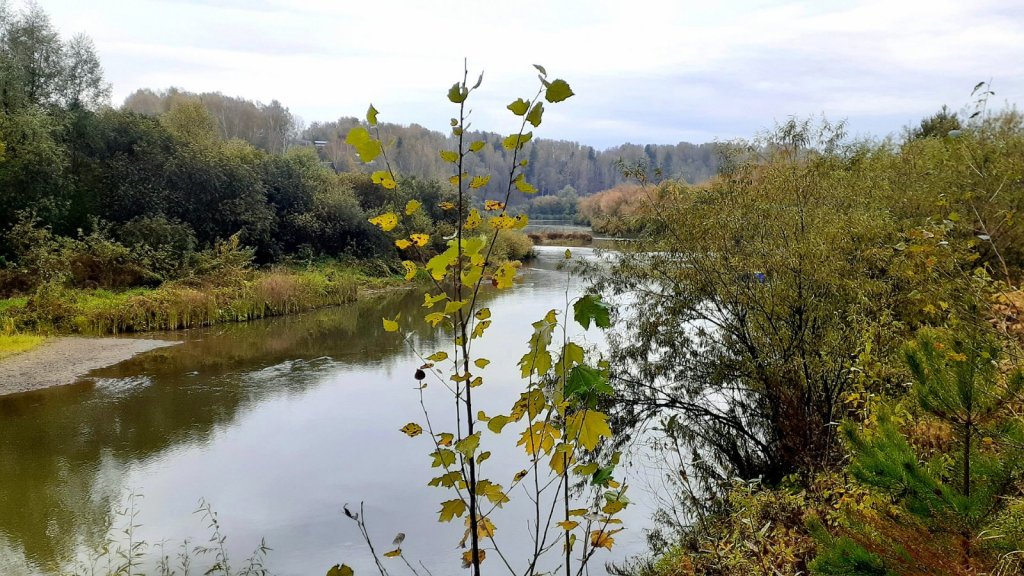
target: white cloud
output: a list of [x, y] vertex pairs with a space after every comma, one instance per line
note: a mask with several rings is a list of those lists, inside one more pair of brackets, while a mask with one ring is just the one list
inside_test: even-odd
[[308, 121], [360, 114], [372, 100], [387, 119], [442, 129], [451, 113], [442, 95], [460, 75], [463, 54], [488, 74], [475, 106], [478, 128], [508, 130], [512, 125], [503, 104], [534, 89], [534, 61], [572, 82], [579, 96], [558, 107], [540, 133], [607, 147], [622, 142], [667, 142], [748, 136], [786, 116], [825, 113], [833, 118], [848, 117], [854, 131], [891, 132], [947, 104], [959, 109], [975, 81], [992, 77], [999, 102], [1024, 98], [1024, 8], [995, 1], [746, 1], [705, 2], [590, 0], [549, 1], [521, 0], [513, 4], [454, 0], [390, 0], [359, 4], [334, 0], [284, 1], [144, 0], [128, 3], [117, 0], [47, 0], [45, 8], [64, 33], [87, 32], [96, 42], [118, 101], [138, 87], [219, 91], [266, 101], [276, 98]]

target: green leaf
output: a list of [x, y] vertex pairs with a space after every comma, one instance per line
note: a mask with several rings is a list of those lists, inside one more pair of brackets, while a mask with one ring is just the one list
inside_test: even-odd
[[608, 466], [610, 467], [601, 468], [594, 472], [591, 482], [594, 485], [605, 486], [613, 478], [614, 466]]
[[474, 90], [478, 88], [482, 83], [483, 75], [484, 77], [484, 73], [482, 70], [478, 78], [478, 79], [472, 88], [472, 90]]
[[343, 565], [336, 565], [327, 572], [326, 576], [354, 576], [354, 572], [352, 568], [351, 568], [346, 565], [342, 564]]
[[544, 110], [542, 102], [537, 102], [532, 108], [529, 113], [526, 117], [526, 120], [535, 127], [538, 127], [541, 123]]
[[377, 117], [378, 112], [375, 108], [371, 103], [367, 112], [366, 117], [367, 122], [371, 126], [375, 126], [378, 124]]
[[568, 83], [560, 79], [556, 79], [546, 86], [545, 99], [550, 103], [557, 103], [565, 100], [574, 95]]
[[465, 101], [468, 95], [468, 90], [463, 88], [457, 81], [448, 91], [448, 98], [451, 102], [459, 104]]
[[528, 112], [529, 108], [529, 102], [521, 98], [520, 98], [510, 104], [506, 107], [514, 114], [518, 116], [523, 116]]
[[589, 329], [592, 320], [599, 328], [610, 328], [611, 324], [610, 319], [610, 314], [608, 305], [596, 295], [589, 294], [582, 297], [575, 302], [573, 306], [574, 310], [574, 318], [584, 329]]
[[584, 398], [593, 394], [608, 395], [612, 395], [614, 391], [604, 378], [600, 371], [585, 365], [578, 365], [573, 368], [565, 385], [565, 395], [568, 397], [575, 397]]
[[533, 65], [542, 75], [546, 76], [547, 74], [546, 70], [543, 66], [538, 64]]

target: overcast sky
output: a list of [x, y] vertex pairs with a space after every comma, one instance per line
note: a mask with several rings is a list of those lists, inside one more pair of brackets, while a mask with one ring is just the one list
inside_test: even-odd
[[958, 110], [971, 102], [969, 94], [976, 81], [993, 79], [994, 107], [1024, 101], [1024, 1], [944, 0], [787, 1], [527, 0], [380, 0], [357, 2], [341, 0], [43, 0], [39, 1], [65, 36], [84, 31], [95, 40], [117, 105], [134, 89], [178, 87], [192, 91], [215, 91], [266, 102], [275, 98], [307, 122], [362, 115], [371, 101], [381, 112], [380, 119], [444, 130], [453, 110], [444, 97], [448, 87], [460, 78], [463, 56], [468, 57], [472, 76], [484, 69], [484, 83], [473, 104], [475, 128], [506, 132], [516, 123], [504, 106], [516, 97], [533, 95], [536, 79], [531, 63], [544, 64], [552, 76], [567, 79], [578, 96], [549, 109], [537, 136], [573, 140], [603, 148], [624, 142], [649, 143], [703, 142], [749, 136], [790, 116], [825, 114], [829, 119], [847, 119], [854, 134], [884, 136], [937, 110], [944, 103]]

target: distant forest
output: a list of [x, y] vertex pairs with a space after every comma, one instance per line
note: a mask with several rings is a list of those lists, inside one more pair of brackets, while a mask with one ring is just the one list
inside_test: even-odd
[[[172, 88], [158, 92], [144, 88], [131, 94], [124, 103], [125, 109], [149, 115], [164, 114], [180, 102], [199, 101], [216, 119], [220, 136], [226, 139], [238, 138], [270, 153], [278, 153], [295, 144], [311, 145], [315, 141], [325, 142], [319, 149], [320, 159], [339, 172], [369, 172], [376, 168], [359, 164], [352, 147], [345, 143], [345, 138], [351, 128], [360, 124], [357, 118], [345, 117], [329, 122], [314, 122], [305, 128], [279, 101], [264, 104], [216, 93], [195, 94]], [[581, 197], [620, 185], [625, 179], [617, 165], [619, 160], [631, 163], [642, 161], [666, 178], [682, 179], [693, 184], [706, 180], [717, 172], [718, 160], [715, 144], [636, 145], [627, 143], [602, 151], [574, 142], [541, 138], [534, 141], [529, 150], [526, 180], [539, 189], [539, 196], [552, 195], [570, 185]], [[395, 144], [388, 151], [394, 169], [402, 175], [441, 180], [451, 175], [451, 167], [439, 157], [438, 150], [455, 147], [450, 135], [417, 125], [382, 124], [382, 133]], [[509, 152], [500, 144], [505, 135], [489, 132], [472, 133], [471, 139], [485, 141], [489, 145], [470, 158], [469, 172], [501, 174], [510, 164]], [[485, 199], [503, 196], [504, 183], [496, 177], [484, 190]]]

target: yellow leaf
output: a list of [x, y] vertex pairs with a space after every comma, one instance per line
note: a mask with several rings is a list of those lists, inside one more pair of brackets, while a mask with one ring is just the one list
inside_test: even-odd
[[[470, 568], [473, 564], [473, 551], [469, 550], [462, 554], [463, 564], [463, 568]], [[479, 556], [479, 563], [482, 564], [486, 556], [486, 550], [480, 549], [476, 552], [478, 552]]]
[[508, 417], [503, 415], [499, 415], [491, 418], [487, 423], [489, 430], [496, 434], [500, 434], [503, 428], [509, 421]]
[[579, 523], [574, 521], [562, 521], [557, 523], [557, 525], [566, 531], [570, 531], [574, 529], [579, 526]]
[[491, 325], [491, 320], [485, 320], [477, 323], [473, 330], [472, 335], [473, 339], [481, 337], [486, 329]]
[[515, 474], [513, 478], [513, 483], [518, 482], [524, 478], [528, 473], [528, 471], [526, 470], [521, 470]]
[[408, 423], [399, 430], [404, 433], [410, 437], [415, 437], [422, 433], [423, 429], [420, 425], [413, 423]]
[[470, 210], [470, 212], [464, 224], [464, 230], [472, 230], [478, 228], [482, 223], [482, 218], [478, 210], [474, 208]]
[[490, 458], [491, 454], [491, 452], [490, 451], [486, 451], [481, 453], [477, 456], [476, 462], [478, 466], [479, 465], [483, 462]]
[[467, 506], [463, 500], [458, 499], [442, 502], [442, 508], [440, 511], [439, 521], [444, 522], [449, 522], [455, 517], [460, 517], [465, 513]]
[[403, 250], [408, 248], [413, 244], [409, 240], [403, 239], [395, 240], [395, 244], [398, 248]]
[[489, 308], [482, 308], [476, 312], [474, 316], [478, 320], [487, 320], [491, 315]]
[[382, 319], [384, 328], [386, 332], [397, 332], [399, 328], [398, 321], [399, 315], [396, 315], [395, 320], [390, 320], [386, 318]]
[[415, 263], [407, 260], [402, 262], [402, 264], [406, 271], [405, 278], [407, 280], [411, 280], [415, 275], [417, 271], [417, 267]]
[[378, 226], [385, 232], [390, 231], [398, 224], [398, 218], [396, 214], [389, 212], [370, 219], [369, 220], [370, 223]]
[[543, 392], [539, 390], [534, 389], [527, 392], [521, 393], [520, 397], [513, 406], [510, 416], [511, 420], [516, 421], [520, 420], [524, 415], [528, 415], [530, 420], [534, 419], [539, 415], [545, 404], [545, 397]]
[[549, 463], [550, 467], [557, 475], [563, 475], [567, 467], [575, 463], [575, 458], [573, 454], [572, 446], [561, 441], [555, 448], [551, 456]]
[[614, 540], [611, 536], [623, 529], [610, 530], [612, 531], [595, 530], [591, 532], [591, 545], [595, 548], [602, 547], [611, 550], [614, 544]]
[[468, 458], [472, 458], [479, 446], [481, 437], [479, 430], [473, 434], [462, 439], [455, 443], [455, 450], [459, 452]]
[[447, 295], [443, 293], [439, 294], [435, 296], [432, 296], [428, 293], [424, 293], [424, 302], [423, 307], [431, 308], [439, 302], [446, 299]]
[[470, 185], [470, 189], [477, 189], [487, 185], [490, 179], [490, 175], [486, 175], [484, 176], [477, 176], [472, 178]]
[[463, 308], [468, 304], [468, 300], [461, 300], [459, 301], [450, 301], [446, 303], [444, 310], [444, 314], [451, 314]]
[[587, 514], [589, 510], [585, 509], [573, 509], [569, 511], [568, 515], [571, 516], [583, 516]]
[[516, 271], [520, 264], [517, 260], [514, 262], [506, 262], [500, 265], [493, 274], [492, 278], [492, 282], [494, 286], [500, 289], [504, 289], [511, 288], [516, 274]]
[[426, 234], [418, 233], [410, 234], [410, 238], [415, 245], [421, 247], [425, 246], [428, 242], [430, 237]]
[[535, 422], [528, 427], [522, 434], [517, 446], [523, 446], [526, 452], [532, 456], [549, 453], [554, 447], [555, 440], [561, 436], [561, 432], [556, 428], [545, 422]]
[[[496, 531], [496, 528], [490, 519], [486, 517], [481, 517], [477, 519], [477, 534], [480, 539], [493, 537]], [[470, 525], [468, 516], [466, 522], [468, 528]]]
[[497, 230], [508, 229], [512, 229], [516, 224], [515, 218], [503, 214], [501, 215], [492, 217], [489, 220], [491, 227]]
[[384, 553], [384, 556], [390, 558], [401, 556], [402, 553], [401, 548], [397, 548], [397, 549]]
[[431, 355], [426, 357], [426, 360], [433, 362], [438, 362], [448, 359], [448, 354], [443, 351], [438, 351]]
[[454, 435], [450, 433], [442, 433], [438, 435], [441, 437], [438, 440], [438, 445], [443, 446], [449, 446], [453, 443]]
[[353, 569], [346, 565], [342, 564], [343, 565], [336, 565], [328, 571], [326, 576], [354, 576], [354, 572]]
[[584, 410], [571, 415], [566, 421], [566, 428], [568, 437], [577, 442], [588, 450], [594, 450], [602, 438], [610, 438], [612, 433], [607, 421], [607, 415], [593, 410]]
[[612, 515], [617, 513], [626, 507], [626, 503], [621, 501], [612, 501], [614, 502], [609, 502], [601, 509], [605, 514]]
[[418, 211], [421, 206], [421, 202], [414, 199], [407, 201], [405, 209], [405, 215], [411, 215]]
[[482, 377], [478, 376], [477, 376], [470, 382], [469, 386], [472, 387], [477, 387], [482, 385], [483, 381]]
[[386, 189], [392, 190], [397, 188], [397, 183], [392, 177], [388, 176], [381, 180], [380, 184]]
[[445, 316], [442, 312], [435, 312], [428, 314], [424, 317], [425, 321], [429, 322], [432, 326], [436, 327], [440, 322], [444, 320]]
[[501, 505], [510, 501], [510, 500], [504, 492], [501, 485], [494, 484], [488, 480], [480, 480], [477, 484], [477, 494], [480, 496], [486, 497], [491, 503], [501, 507]]
[[477, 367], [482, 369], [486, 367], [490, 362], [490, 360], [483, 358], [479, 358], [474, 361], [474, 363]]
[[459, 160], [459, 155], [457, 152], [448, 150], [443, 150], [439, 152], [439, 154], [442, 160], [451, 163], [455, 163]]
[[454, 203], [445, 201], [446, 202], [443, 202], [439, 203], [439, 207], [443, 210], [447, 211], [452, 210], [456, 208], [456, 206]]
[[485, 210], [489, 211], [493, 211], [502, 210], [505, 208], [505, 204], [501, 202], [494, 200], [485, 200]]

